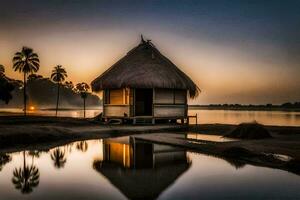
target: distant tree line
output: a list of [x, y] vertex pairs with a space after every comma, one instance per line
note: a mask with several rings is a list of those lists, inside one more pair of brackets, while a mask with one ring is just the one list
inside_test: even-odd
[[15, 89], [15, 86], [14, 86], [9, 78], [5, 76], [5, 69], [3, 65], [0, 65], [0, 100], [4, 101], [7, 105], [12, 98], [11, 92]]
[[[44, 78], [43, 76], [35, 74], [28, 75], [27, 85], [28, 105], [30, 105], [41, 108], [55, 108], [57, 101], [57, 84], [53, 82], [50, 78]], [[75, 86], [72, 81], [67, 81], [62, 83], [60, 87], [60, 106], [65, 108], [76, 107], [82, 107], [82, 100], [80, 93]], [[7, 107], [23, 107], [23, 82], [21, 81], [10, 79], [10, 83], [14, 84], [14, 90], [11, 92], [12, 98]], [[90, 107], [95, 106], [100, 106], [101, 102], [98, 96], [91, 93], [87, 93], [86, 105]]]
[[52, 107], [56, 104], [56, 116], [59, 106], [60, 105], [66, 107], [76, 107], [80, 105], [84, 107], [84, 114], [86, 105], [91, 106], [97, 106], [101, 103], [99, 97], [90, 93], [89, 91], [90, 87], [85, 83], [80, 83], [74, 86], [72, 82], [64, 82], [67, 76], [66, 70], [60, 65], [55, 66], [53, 70], [52, 69], [51, 79], [42, 77], [41, 75], [36, 74], [40, 67], [40, 62], [38, 54], [33, 51], [33, 49], [24, 46], [20, 52], [16, 52], [12, 60], [14, 70], [23, 74], [23, 81], [15, 80], [8, 78], [5, 74], [5, 69], [3, 65], [0, 65], [0, 99], [7, 105], [10, 101], [9, 107], [19, 107], [23, 104], [24, 115], [26, 116], [27, 104], [37, 107]]

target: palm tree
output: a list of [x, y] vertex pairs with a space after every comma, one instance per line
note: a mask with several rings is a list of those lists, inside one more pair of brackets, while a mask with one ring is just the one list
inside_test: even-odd
[[33, 165], [33, 162], [30, 167], [26, 164], [25, 151], [23, 153], [23, 168], [15, 168], [13, 172], [13, 176], [12, 181], [15, 186], [15, 188], [21, 190], [21, 192], [27, 194], [32, 192], [34, 190], [32, 189], [36, 187], [39, 185], [39, 181], [40, 175], [39, 171], [37, 167]]
[[24, 89], [23, 88], [24, 94], [24, 116], [26, 116], [26, 105], [27, 101], [26, 90], [26, 82], [27, 74], [29, 73], [33, 73], [38, 71], [40, 66], [39, 62], [40, 62], [37, 54], [33, 52], [33, 49], [27, 47], [23, 47], [21, 52], [16, 52], [13, 58], [13, 69], [22, 73], [23, 73]]
[[56, 148], [51, 154], [51, 158], [54, 162], [54, 166], [57, 168], [63, 168], [66, 162], [67, 161], [65, 156], [65, 152], [60, 149], [61, 148]]
[[88, 91], [90, 88], [88, 84], [83, 82], [82, 83], [78, 83], [76, 86], [76, 90], [79, 94], [80, 93], [82, 100], [83, 98], [84, 113], [84, 119], [85, 117], [85, 101], [88, 95]]
[[59, 94], [60, 84], [64, 81], [67, 76], [67, 72], [66, 71], [61, 65], [57, 65], [57, 67], [56, 65], [52, 71], [51, 78], [56, 84], [57, 82], [57, 94], [56, 111], [56, 116], [57, 116], [59, 100]]

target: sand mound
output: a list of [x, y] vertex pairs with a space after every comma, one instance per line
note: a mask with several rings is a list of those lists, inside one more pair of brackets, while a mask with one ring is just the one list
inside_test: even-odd
[[238, 125], [238, 127], [231, 132], [229, 134], [225, 135], [225, 137], [241, 139], [258, 139], [271, 138], [271, 136], [268, 130], [264, 128], [264, 126], [255, 122], [253, 123], [243, 123]]

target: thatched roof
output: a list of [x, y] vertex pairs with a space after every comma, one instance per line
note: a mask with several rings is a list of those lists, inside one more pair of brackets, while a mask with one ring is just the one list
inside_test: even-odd
[[166, 57], [162, 55], [150, 41], [145, 41], [142, 36], [141, 43], [130, 51], [126, 55], [97, 78], [91, 83], [93, 91], [99, 91], [105, 89], [114, 89], [127, 87], [134, 88], [157, 88], [180, 89], [184, 89], [189, 91], [190, 97], [194, 97], [198, 95], [199, 89], [195, 83], [191, 79]]

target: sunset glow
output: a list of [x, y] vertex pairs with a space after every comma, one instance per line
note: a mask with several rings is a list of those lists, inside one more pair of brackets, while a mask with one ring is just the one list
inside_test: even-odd
[[30, 106], [29, 108], [32, 112], [33, 110], [34, 112], [35, 108], [34, 106]]
[[111, 0], [0, 0], [0, 184], [1, 199], [31, 200], [74, 199], [104, 200], [123, 199], [195, 200], [202, 199], [300, 199], [300, 0]]
[[[0, 63], [4, 65], [8, 76], [21, 79], [21, 74], [13, 72], [11, 59], [14, 53], [24, 45], [32, 47], [40, 56], [41, 66], [38, 73], [44, 76], [49, 76], [54, 65], [60, 64], [66, 68], [68, 73], [68, 80], [75, 82], [85, 81], [89, 83], [123, 56], [138, 43], [140, 34], [144, 34], [146, 38], [151, 40], [159, 49], [194, 80], [203, 91], [200, 97], [191, 103], [201, 104], [216, 103], [280, 103], [299, 100], [300, 96], [299, 46], [297, 42], [299, 34], [299, 16], [295, 15], [298, 4], [294, 1], [290, 4], [281, 5], [277, 0], [267, 6], [259, 1], [255, 3], [230, 2], [218, 4], [214, 3], [191, 1], [183, 6], [177, 1], [171, 4], [157, 1], [150, 3], [145, 2], [132, 4], [124, 1], [112, 5], [105, 2], [89, 1], [83, 6], [76, 2], [57, 3], [33, 1], [32, 7], [14, 2], [7, 2], [5, 4], [6, 9], [1, 13], [0, 46]], [[19, 12], [11, 13], [12, 7]], [[286, 8], [287, 12], [283, 12], [280, 8]], [[29, 8], [33, 12], [26, 12]]]

